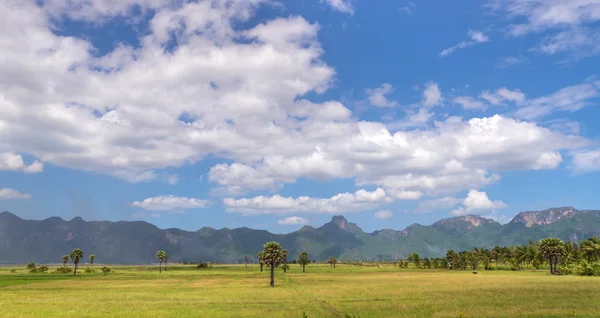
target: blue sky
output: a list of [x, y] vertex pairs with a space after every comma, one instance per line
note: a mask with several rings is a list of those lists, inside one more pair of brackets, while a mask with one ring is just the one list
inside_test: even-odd
[[600, 92], [600, 1], [517, 0], [503, 1], [418, 1], [309, 0], [293, 1], [245, 0], [181, 1], [169, 4], [150, 0], [46, 1], [6, 1], [0, 4], [0, 17], [5, 25], [0, 32], [0, 73], [5, 74], [0, 81], [0, 208], [29, 219], [82, 216], [86, 220], [145, 220], [162, 228], [253, 227], [280, 233], [293, 231], [305, 224], [319, 226], [339, 213], [368, 231], [384, 228], [402, 229], [413, 223], [430, 224], [442, 218], [476, 213], [506, 223], [518, 212], [570, 205], [580, 209], [600, 208], [596, 193], [600, 168], [600, 131], [598, 127]]

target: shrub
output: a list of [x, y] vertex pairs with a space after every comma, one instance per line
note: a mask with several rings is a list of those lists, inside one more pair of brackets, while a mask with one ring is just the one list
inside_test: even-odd
[[42, 273], [46, 273], [48, 270], [48, 266], [44, 265], [40, 265], [37, 269], [37, 272]]
[[11, 269], [10, 272], [12, 273], [16, 273], [16, 269]]
[[207, 269], [209, 268], [209, 264], [205, 262], [202, 262], [198, 264], [197, 267], [199, 269]]
[[109, 273], [110, 273], [111, 269], [105, 266], [103, 267], [101, 268], [103, 269], [101, 269], [105, 276]]
[[91, 268], [89, 266], [83, 271], [86, 273], [95, 273], [96, 271], [95, 269]]
[[574, 273], [573, 267], [566, 264], [561, 264], [558, 268], [560, 275], [570, 275]]
[[576, 270], [577, 274], [583, 276], [600, 276], [600, 262], [596, 262], [594, 263], [583, 260], [579, 265]]
[[73, 269], [69, 267], [58, 267], [55, 272], [58, 273], [64, 274], [68, 274], [73, 272]]
[[28, 263], [27, 267], [26, 267], [29, 272], [32, 273], [36, 272], [36, 266], [34, 262], [29, 262], [31, 263]]

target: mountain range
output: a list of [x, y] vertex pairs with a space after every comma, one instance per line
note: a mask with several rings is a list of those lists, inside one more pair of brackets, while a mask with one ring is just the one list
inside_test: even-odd
[[195, 232], [185, 231], [178, 229], [160, 229], [150, 223], [139, 221], [131, 222], [85, 221], [79, 217], [66, 221], [58, 217], [52, 217], [45, 220], [24, 220], [9, 212], [0, 212], [0, 263], [17, 264], [33, 261], [37, 263], [60, 263], [60, 257], [75, 248], [80, 248], [87, 254], [96, 254], [98, 263], [137, 264], [155, 262], [155, 252], [160, 249], [167, 251], [170, 262], [192, 262], [205, 261], [238, 263], [247, 255], [253, 259], [266, 241], [277, 241], [290, 251], [290, 259], [297, 258], [301, 251], [307, 251], [312, 260], [324, 260], [331, 256], [344, 260], [388, 259], [405, 258], [409, 253], [416, 252], [423, 257], [443, 256], [448, 249], [461, 250], [499, 245], [514, 245], [527, 243], [530, 238], [534, 241], [548, 237], [557, 237], [565, 240], [576, 241], [600, 234], [600, 210], [578, 210], [571, 207], [563, 207], [537, 211], [521, 212], [505, 225], [476, 215], [470, 215], [444, 219], [428, 226], [414, 224], [401, 231], [386, 229], [367, 233], [354, 223], [350, 223], [342, 216], [334, 216], [331, 221], [318, 228], [307, 226], [288, 234], [274, 234], [264, 230], [255, 230], [247, 228], [227, 229], [216, 229], [205, 227]]

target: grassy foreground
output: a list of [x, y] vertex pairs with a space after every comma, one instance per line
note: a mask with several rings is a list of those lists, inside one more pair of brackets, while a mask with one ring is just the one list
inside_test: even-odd
[[76, 277], [62, 274], [29, 274], [23, 269], [11, 274], [8, 268], [0, 268], [0, 312], [2, 317], [21, 316], [70, 316], [87, 317], [96, 316], [127, 317], [146, 316], [247, 317], [301, 317], [304, 311], [308, 317], [422, 317], [489, 317], [599, 317], [600, 303], [597, 299], [600, 289], [599, 277], [551, 276], [544, 272], [479, 271], [477, 275], [467, 272], [365, 267], [339, 264], [335, 270], [326, 265], [311, 265], [304, 274], [296, 264], [285, 275], [281, 270], [277, 271], [275, 288], [269, 287], [268, 271], [260, 272], [257, 265], [251, 265], [247, 270], [243, 265], [216, 266], [211, 269], [197, 269], [193, 266], [169, 266], [168, 271], [158, 274], [158, 267], [111, 267], [115, 272], [108, 275], [82, 273]]

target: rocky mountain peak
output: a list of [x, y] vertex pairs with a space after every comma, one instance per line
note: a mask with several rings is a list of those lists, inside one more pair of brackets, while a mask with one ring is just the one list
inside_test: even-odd
[[570, 218], [574, 216], [578, 211], [578, 210], [572, 207], [561, 207], [559, 208], [553, 208], [545, 210], [539, 211], [532, 211], [522, 212], [516, 215], [510, 222], [512, 224], [521, 224], [527, 227], [531, 227], [535, 225], [545, 225], [554, 223], [560, 220]]
[[435, 223], [434, 222], [434, 226], [452, 230], [456, 230], [464, 228], [465, 223], [467, 225], [467, 229], [472, 229], [484, 225], [496, 223], [495, 221], [488, 219], [478, 215], [467, 215], [451, 218], [443, 219]]
[[347, 229], [349, 225], [349, 223], [346, 218], [340, 215], [338, 215], [333, 217], [331, 223], [337, 226], [338, 228], [343, 229]]

